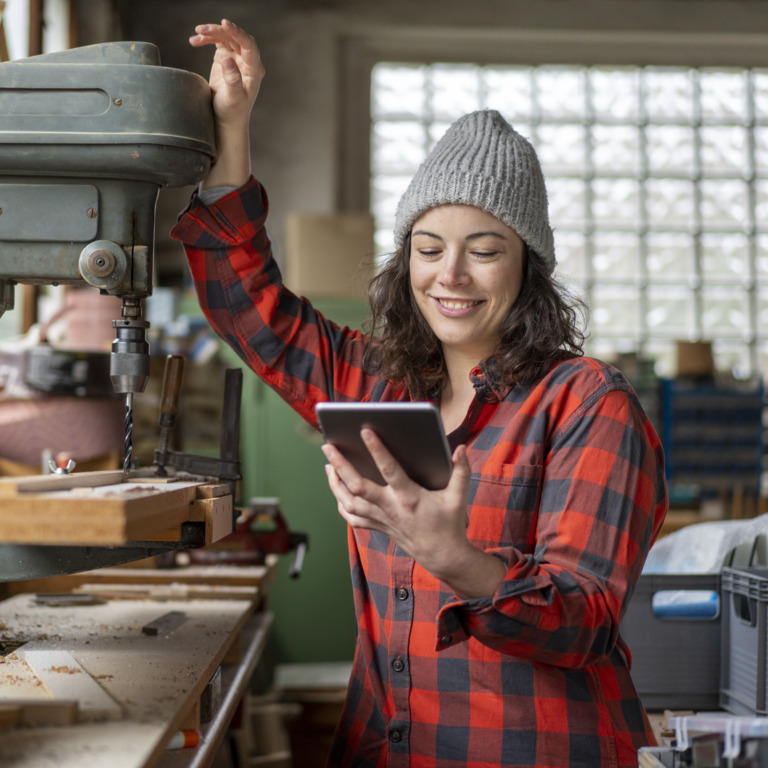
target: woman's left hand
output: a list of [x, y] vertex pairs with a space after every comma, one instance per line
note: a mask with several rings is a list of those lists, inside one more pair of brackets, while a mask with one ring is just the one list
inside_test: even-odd
[[474, 547], [467, 537], [467, 501], [471, 472], [464, 445], [458, 446], [452, 457], [453, 468], [448, 485], [443, 490], [429, 491], [412, 481], [371, 429], [363, 429], [360, 434], [387, 485], [382, 486], [361, 476], [333, 445], [324, 444], [323, 451], [329, 463], [326, 467], [329, 485], [337, 501], [339, 513], [352, 527], [375, 530], [383, 533], [428, 571], [451, 586], [460, 597], [490, 597], [507, 571], [501, 560]]

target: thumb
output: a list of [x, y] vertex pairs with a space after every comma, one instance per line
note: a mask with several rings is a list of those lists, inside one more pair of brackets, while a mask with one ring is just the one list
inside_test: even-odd
[[223, 81], [229, 86], [238, 85], [242, 79], [241, 73], [237, 64], [233, 57], [227, 55], [221, 62]]
[[467, 455], [466, 446], [460, 444], [454, 451], [452, 457], [453, 468], [448, 487], [465, 493], [469, 486], [471, 475], [471, 469]]

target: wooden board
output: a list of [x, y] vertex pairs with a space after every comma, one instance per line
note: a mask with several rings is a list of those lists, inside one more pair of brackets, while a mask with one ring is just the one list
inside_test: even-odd
[[[239, 639], [239, 633], [253, 609], [250, 601], [193, 601], [159, 604], [149, 600], [126, 601], [73, 608], [58, 608], [36, 605], [32, 595], [19, 595], [0, 603], [0, 641], [28, 640], [30, 649], [65, 653], [78, 664], [120, 708], [121, 718], [92, 722], [82, 722], [70, 727], [16, 728], [4, 730], [0, 736], [0, 765], [16, 768], [61, 768], [66, 765], [81, 768], [147, 768], [158, 764], [163, 755], [165, 743], [194, 710], [208, 681]], [[56, 701], [36, 673], [22, 658], [23, 646], [0, 662], [0, 709], [4, 701], [11, 704]], [[184, 627], [162, 637], [143, 635], [141, 628], [169, 610], [183, 611], [188, 617]]]
[[125, 599], [151, 599], [155, 601], [201, 599], [225, 600], [230, 599], [255, 601], [261, 595], [258, 586], [190, 585], [176, 583], [164, 585], [157, 585], [149, 584], [143, 585], [133, 584], [95, 583], [85, 583], [74, 589], [72, 594], [81, 594], [94, 596], [98, 598], [114, 600]]
[[79, 720], [97, 720], [122, 717], [121, 708], [111, 696], [89, 675], [72, 654], [64, 650], [52, 649], [42, 642], [26, 644], [14, 653], [27, 664], [54, 700], [77, 700]]
[[[80, 589], [87, 583], [91, 589], [102, 585], [108, 590], [113, 585], [118, 588], [123, 585], [133, 589], [150, 591], [156, 587], [179, 588], [199, 586], [201, 590], [214, 591], [217, 587], [250, 589], [250, 599], [255, 600], [266, 593], [276, 577], [278, 556], [269, 554], [265, 566], [237, 566], [225, 565], [191, 566], [176, 568], [135, 568], [120, 566], [99, 569], [77, 574], [70, 574], [8, 584], [10, 594], [29, 593], [65, 593], [73, 590], [86, 591]], [[184, 594], [176, 594], [176, 599], [201, 598], [206, 596], [193, 594], [196, 590], [192, 589]], [[166, 592], [158, 596], [165, 600], [172, 596]], [[136, 596], [154, 597], [150, 593]]]
[[74, 700], [67, 700], [0, 699], [0, 729], [23, 727], [58, 726], [71, 725], [77, 722], [78, 714], [78, 702]]
[[[150, 539], [166, 529], [179, 526], [190, 519], [191, 507], [200, 494], [211, 494], [210, 482], [204, 479], [178, 480], [159, 479], [154, 483], [151, 478], [125, 479], [121, 471], [107, 471], [64, 475], [55, 475], [0, 479], [0, 542], [47, 545], [117, 545]], [[228, 505], [231, 512], [231, 495], [215, 499], [219, 510]], [[223, 535], [219, 524], [216, 531], [219, 536]]]

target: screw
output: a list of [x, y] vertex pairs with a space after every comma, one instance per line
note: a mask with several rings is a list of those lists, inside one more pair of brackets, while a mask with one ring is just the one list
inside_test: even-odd
[[97, 209], [93, 208], [89, 208], [87, 211], [87, 216], [92, 219], [97, 217], [98, 213]]
[[87, 260], [87, 267], [94, 276], [99, 277], [106, 277], [112, 274], [116, 267], [116, 260], [114, 255], [105, 249], [97, 249], [90, 253]]
[[0, 215], [2, 215], [3, 211], [2, 207], [1, 209], [0, 207]]
[[118, 97], [113, 100], [114, 105], [119, 107], [120, 106], [123, 104], [123, 100], [120, 98]]

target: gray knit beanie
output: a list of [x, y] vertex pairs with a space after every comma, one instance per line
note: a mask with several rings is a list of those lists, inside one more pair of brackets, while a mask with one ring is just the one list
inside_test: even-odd
[[550, 273], [555, 269], [555, 259], [553, 234], [548, 221], [548, 204], [544, 179], [537, 156], [531, 144], [513, 129], [496, 110], [485, 110], [467, 114], [453, 123], [419, 168], [399, 202], [396, 213], [394, 232], [396, 247], [401, 247], [414, 222], [429, 209], [442, 204], [468, 204], [488, 212], [513, 229], [544, 263]]

